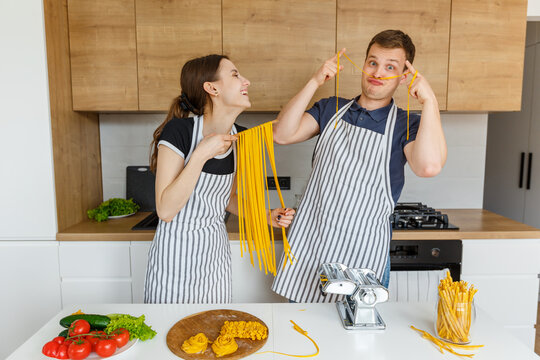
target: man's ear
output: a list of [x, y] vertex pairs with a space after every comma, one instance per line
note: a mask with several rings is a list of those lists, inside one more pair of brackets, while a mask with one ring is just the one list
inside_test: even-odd
[[401, 76], [399, 85], [400, 85], [406, 82], [408, 74], [407, 75], [407, 71], [406, 70], [402, 76]]

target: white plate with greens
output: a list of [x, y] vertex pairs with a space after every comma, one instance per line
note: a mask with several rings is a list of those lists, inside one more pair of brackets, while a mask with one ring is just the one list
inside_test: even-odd
[[116, 219], [128, 217], [133, 215], [137, 212], [133, 212], [133, 213], [121, 215], [113, 216], [108, 216], [108, 219]]

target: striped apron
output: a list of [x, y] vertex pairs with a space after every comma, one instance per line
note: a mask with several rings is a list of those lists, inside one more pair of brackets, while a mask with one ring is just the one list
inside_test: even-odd
[[[379, 133], [347, 123], [341, 118], [354, 102], [354, 100], [343, 107], [325, 127], [315, 147], [312, 172], [305, 192], [290, 230], [289, 239], [292, 253], [298, 261], [280, 271], [274, 280], [272, 287], [273, 291], [295, 302], [334, 302], [341, 297], [334, 295], [322, 296], [318, 286], [317, 270], [320, 264], [327, 262], [338, 262], [354, 268], [369, 268], [376, 272], [377, 276], [381, 280], [386, 265], [391, 237], [390, 219], [394, 206], [391, 190], [389, 167], [394, 126], [396, 119], [397, 108], [395, 103], [389, 113], [384, 134]], [[337, 127], [333, 128], [337, 117]], [[282, 255], [281, 262], [286, 261]]]
[[[145, 281], [144, 303], [232, 303], [231, 251], [228, 235], [224, 220], [226, 207], [229, 201], [236, 169], [236, 153], [234, 143], [227, 153], [215, 158], [224, 158], [234, 151], [235, 163], [235, 170], [232, 174], [219, 175], [202, 172], [194, 189], [186, 204], [170, 223], [160, 220], [150, 249]], [[191, 150], [186, 159], [186, 164], [198, 141], [198, 134], [202, 134], [202, 116], [195, 119]], [[237, 134], [234, 125], [231, 134]]]

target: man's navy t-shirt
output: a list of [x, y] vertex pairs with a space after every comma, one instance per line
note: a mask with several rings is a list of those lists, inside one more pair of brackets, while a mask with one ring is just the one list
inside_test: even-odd
[[[407, 161], [403, 149], [405, 145], [414, 140], [415, 140], [420, 121], [420, 115], [410, 113], [409, 120], [409, 140], [406, 139], [407, 135], [407, 111], [398, 108], [394, 130], [392, 145], [390, 164], [390, 176], [392, 195], [395, 204], [398, 200], [404, 184], [404, 166]], [[360, 96], [357, 96], [355, 101], [342, 118], [345, 122], [382, 134], [385, 132], [387, 118], [390, 110], [393, 105], [393, 100], [385, 107], [369, 111], [361, 107], [357, 102]], [[306, 111], [315, 118], [319, 125], [321, 134], [329, 122], [336, 112], [336, 97], [330, 97], [319, 101], [313, 105], [313, 107]], [[339, 98], [339, 108], [344, 106], [353, 99], [347, 99]]]

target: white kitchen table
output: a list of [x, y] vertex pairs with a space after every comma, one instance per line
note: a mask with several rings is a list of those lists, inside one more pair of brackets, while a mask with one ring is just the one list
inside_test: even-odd
[[[304, 304], [275, 303], [267, 304], [189, 305], [106, 304], [84, 305], [65, 309], [58, 314], [7, 358], [10, 360], [51, 359], [41, 354], [42, 346], [56, 336], [62, 329], [58, 323], [61, 318], [74, 312], [80, 308], [86, 313], [108, 314], [113, 313], [126, 313], [136, 316], [145, 315], [146, 321], [158, 334], [152, 339], [144, 342], [140, 341], [127, 351], [114, 357], [115, 360], [142, 359], [165, 359], [178, 360], [177, 356], [170, 352], [166, 344], [166, 335], [170, 328], [179, 320], [190, 314], [213, 309], [232, 309], [251, 313], [265, 322], [269, 328], [269, 336], [265, 345], [260, 351], [272, 350], [292, 354], [312, 354], [315, 350], [312, 342], [294, 330], [289, 320], [293, 320], [309, 334], [319, 345], [320, 352], [316, 359], [332, 360], [345, 359], [378, 360], [393, 359], [430, 359], [459, 359], [454, 355], [449, 353], [441, 354], [435, 346], [409, 327], [411, 325], [433, 334], [433, 321], [435, 306], [430, 303], [384, 303], [377, 306], [387, 326], [386, 331], [378, 333], [345, 330], [340, 321], [334, 304]], [[494, 360], [503, 359], [536, 360], [540, 358], [487, 315], [479, 309], [475, 328], [472, 336], [473, 344], [482, 344], [486, 346], [476, 350], [475, 360], [487, 359]], [[286, 359], [291, 357], [269, 353], [263, 354], [255, 353], [245, 359]]]

